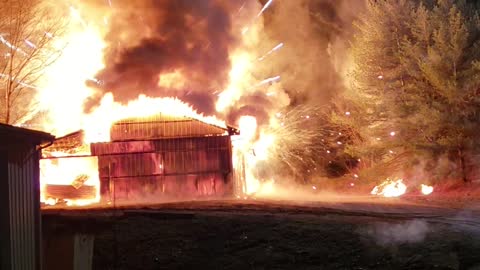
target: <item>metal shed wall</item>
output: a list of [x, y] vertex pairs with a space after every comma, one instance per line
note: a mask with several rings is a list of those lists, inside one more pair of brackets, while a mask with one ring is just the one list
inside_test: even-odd
[[230, 136], [211, 136], [209, 137], [183, 138], [175, 138], [158, 140], [126, 141], [91, 144], [92, 155], [98, 156], [102, 197], [118, 200], [124, 200], [141, 199], [147, 196], [170, 199], [174, 198], [179, 199], [193, 198], [207, 196], [211, 197], [233, 195], [232, 170], [232, 153]]
[[37, 269], [41, 269], [40, 258], [40, 218], [39, 205], [40, 201], [39, 172], [39, 155], [35, 145], [23, 145], [8, 145], [8, 149], [0, 149], [0, 189], [1, 211], [0, 215], [1, 239], [0, 246], [1, 250], [0, 269], [17, 269], [22, 270]]

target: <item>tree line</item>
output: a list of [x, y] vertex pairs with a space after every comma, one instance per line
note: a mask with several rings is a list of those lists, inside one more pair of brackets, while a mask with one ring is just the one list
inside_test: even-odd
[[[430, 176], [437, 179], [454, 178], [470, 183], [469, 166], [479, 153], [480, 111], [480, 18], [478, 6], [475, 2], [460, 0], [411, 1], [407, 0], [372, 0], [367, 3], [366, 10], [355, 23], [356, 30], [350, 46], [351, 65], [348, 74], [348, 81], [344, 91], [338, 96], [330, 117], [332, 122], [352, 131], [350, 135], [351, 142], [346, 145], [345, 152], [355, 157], [361, 157], [365, 164], [363, 172], [369, 177], [385, 177], [411, 170], [421, 162], [426, 161], [424, 167], [431, 172]], [[436, 166], [441, 158], [454, 165], [443, 169]]]

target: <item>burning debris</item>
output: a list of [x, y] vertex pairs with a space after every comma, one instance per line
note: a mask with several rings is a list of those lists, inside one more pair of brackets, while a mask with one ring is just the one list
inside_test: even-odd
[[59, 203], [63, 203], [69, 206], [81, 206], [100, 202], [99, 189], [98, 162], [96, 157], [92, 156], [88, 144], [84, 144], [84, 131], [78, 131], [57, 139], [52, 145], [42, 150], [42, 158], [40, 162], [41, 202], [51, 206]]
[[41, 194], [41, 201], [46, 203], [63, 201], [68, 205], [84, 205], [99, 202], [99, 192], [98, 188], [99, 184], [97, 158], [89, 156], [66, 156], [43, 159], [40, 162], [42, 191]]
[[[403, 179], [399, 179], [394, 181], [390, 179], [388, 179], [385, 181], [377, 186], [375, 186], [371, 192], [372, 195], [375, 195], [387, 197], [397, 197], [401, 196], [405, 194], [407, 190], [407, 186], [403, 181]], [[430, 195], [433, 191], [434, 190], [433, 186], [429, 186], [421, 183], [420, 188], [421, 194], [426, 195]]]
[[399, 179], [395, 180], [388, 179], [385, 181], [377, 186], [375, 186], [371, 192], [372, 195], [377, 195], [387, 197], [397, 197], [401, 196], [406, 193], [407, 187], [403, 182], [403, 179]]
[[421, 184], [421, 190], [422, 194], [427, 195], [431, 194], [433, 191], [434, 190], [433, 186], [429, 186], [424, 184]]

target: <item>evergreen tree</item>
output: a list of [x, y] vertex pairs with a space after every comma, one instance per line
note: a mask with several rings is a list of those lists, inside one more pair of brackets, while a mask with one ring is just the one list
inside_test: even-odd
[[350, 76], [351, 84], [343, 94], [345, 110], [351, 112], [348, 117], [338, 112], [334, 115], [334, 120], [350, 127], [358, 132], [360, 140], [350, 146], [350, 151], [357, 155], [370, 158], [370, 160], [388, 170], [402, 170], [411, 158], [421, 156], [433, 160], [441, 155], [447, 155], [459, 163], [459, 175], [464, 181], [468, 181], [466, 171], [466, 158], [478, 150], [479, 134], [475, 131], [480, 130], [480, 79], [479, 75], [480, 59], [480, 15], [473, 5], [464, 1], [445, 0], [417, 2], [406, 0], [369, 1], [367, 11], [357, 22], [357, 34], [352, 43], [351, 55], [353, 60]]

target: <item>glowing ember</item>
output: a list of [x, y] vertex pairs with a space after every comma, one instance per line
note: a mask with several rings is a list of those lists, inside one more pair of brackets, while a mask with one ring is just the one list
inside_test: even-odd
[[430, 186], [423, 184], [421, 184], [421, 190], [422, 194], [427, 195], [431, 194], [432, 193], [434, 188], [432, 187], [434, 186]]
[[388, 179], [385, 181], [377, 186], [375, 186], [371, 192], [372, 195], [377, 195], [387, 197], [398, 197], [402, 195], [406, 192], [407, 186], [404, 184], [402, 179], [399, 179], [395, 181]]

